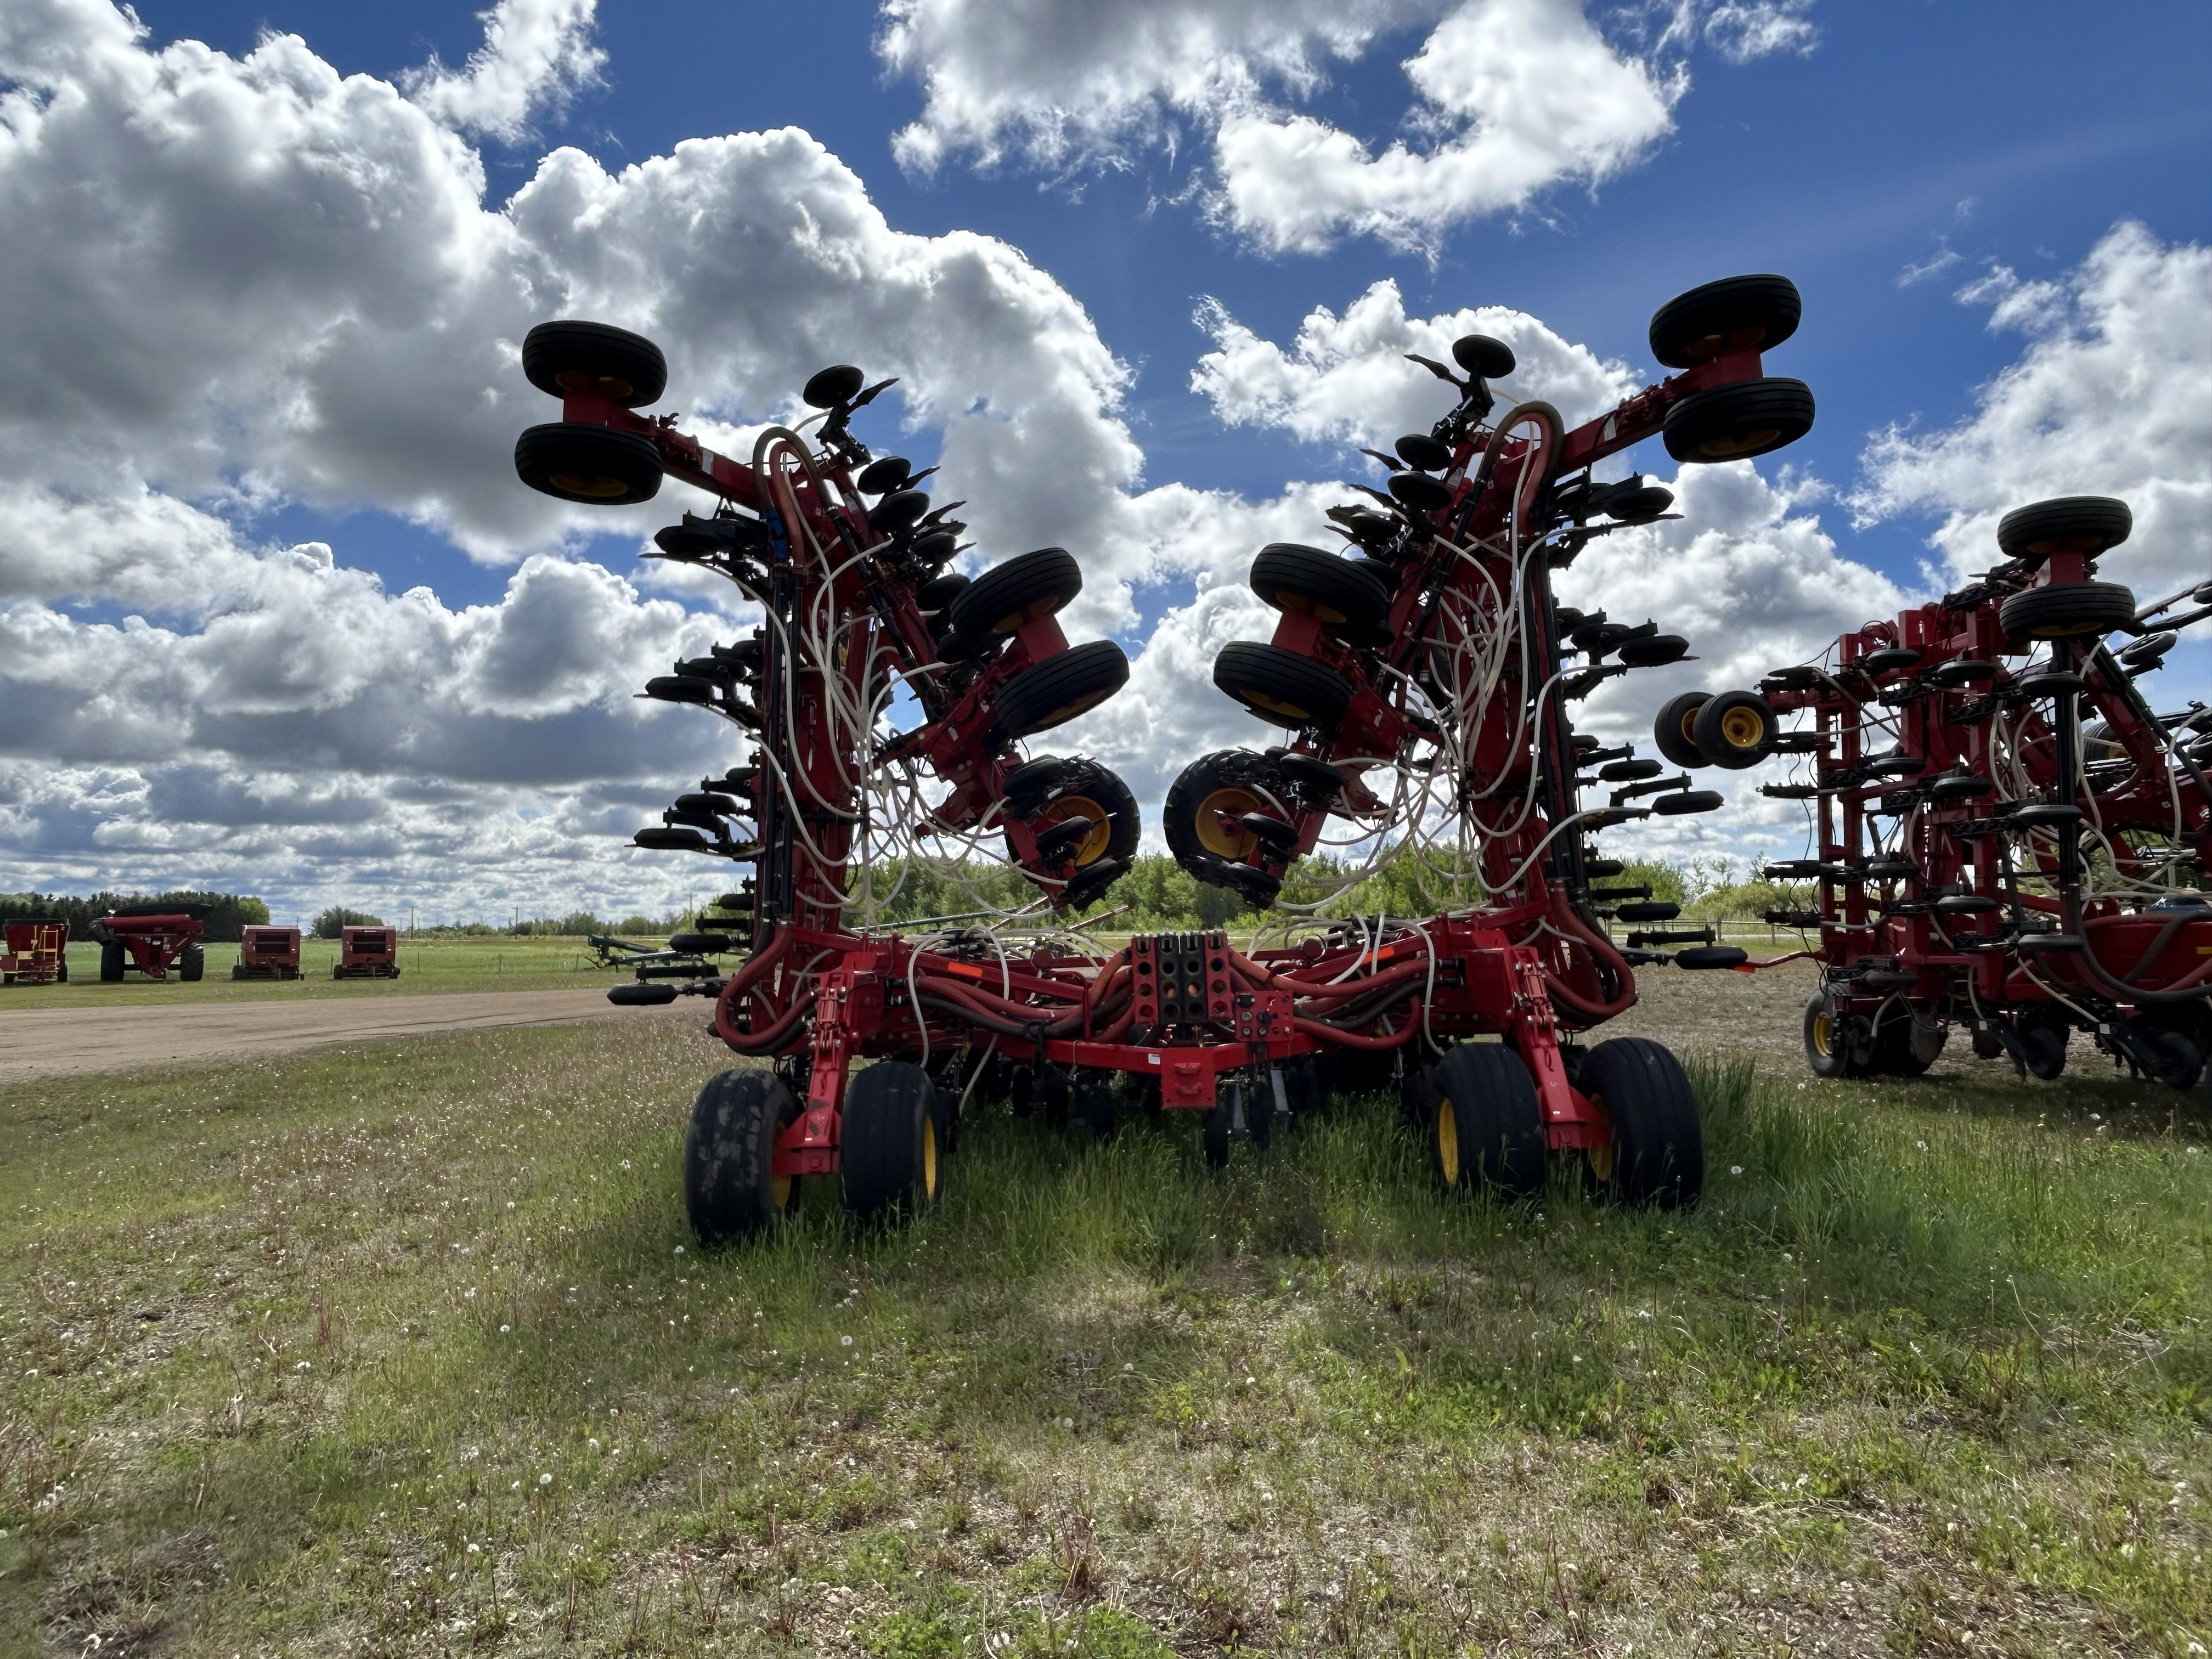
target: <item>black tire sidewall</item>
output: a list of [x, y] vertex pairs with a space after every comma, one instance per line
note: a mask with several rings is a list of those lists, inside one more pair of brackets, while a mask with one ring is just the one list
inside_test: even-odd
[[[528, 487], [558, 499], [590, 506], [635, 505], [656, 496], [663, 477], [658, 452], [651, 441], [640, 434], [583, 422], [554, 422], [527, 428], [517, 441], [514, 459], [518, 476]], [[605, 496], [579, 494], [554, 485], [554, 475], [592, 470], [621, 480], [629, 487], [623, 495]]]
[[880, 1060], [858, 1072], [847, 1085], [840, 1139], [840, 1167], [847, 1209], [862, 1219], [884, 1218], [928, 1208], [936, 1198], [925, 1182], [925, 1137], [934, 1130], [937, 1110], [936, 1086], [921, 1066], [907, 1061]]
[[1443, 1106], [1450, 1107], [1462, 1184], [1487, 1189], [1507, 1200], [1531, 1197], [1543, 1190], [1549, 1152], [1534, 1079], [1518, 1054], [1501, 1042], [1455, 1044], [1431, 1070], [1428, 1118], [1430, 1156], [1440, 1183], [1448, 1184], [1440, 1162], [1439, 1127]]
[[[1328, 665], [1273, 644], [1238, 640], [1225, 646], [1214, 660], [1213, 680], [1218, 687], [1267, 722], [1295, 730], [1311, 728], [1332, 735], [1341, 722], [1354, 694], [1353, 688]], [[1275, 708], [1251, 701], [1255, 694], [1284, 702], [1287, 708]]]
[[1121, 647], [1112, 641], [1099, 641], [1073, 647], [1015, 673], [999, 690], [995, 714], [1000, 728], [1011, 738], [1018, 738], [1051, 729], [1087, 713], [1125, 686], [1129, 677], [1129, 662]]
[[1660, 710], [1654, 722], [1654, 741], [1662, 756], [1672, 764], [1686, 769], [1702, 769], [1711, 763], [1683, 728], [1686, 723], [1712, 696], [1704, 692], [1686, 692], [1669, 700]]
[[1066, 550], [1048, 547], [1004, 562], [977, 576], [952, 598], [946, 610], [955, 628], [968, 639], [979, 641], [1011, 635], [1022, 624], [1019, 614], [1043, 605], [1036, 615], [1054, 614], [1079, 594], [1083, 585], [1080, 566]]
[[787, 1086], [771, 1072], [738, 1068], [711, 1078], [696, 1097], [687, 1127], [684, 1152], [684, 1182], [687, 1213], [696, 1237], [709, 1244], [758, 1234], [774, 1224], [782, 1213], [774, 1198], [772, 1163], [777, 1134], [796, 1115], [797, 1105]]
[[[1662, 430], [1663, 443], [1671, 458], [1685, 465], [1714, 465], [1756, 458], [1792, 444], [1811, 429], [1815, 416], [1815, 404], [1809, 388], [1803, 382], [1786, 378], [1776, 377], [1730, 383], [1693, 393], [1668, 410]], [[1745, 429], [1773, 431], [1773, 437], [1718, 454], [1707, 453], [1705, 446], [1729, 432]]]
[[1626, 1201], [1670, 1209], [1694, 1204], [1702, 1191], [1705, 1172], [1705, 1146], [1696, 1097], [1679, 1060], [1663, 1045], [1647, 1037], [1612, 1038], [1589, 1049], [1578, 1073], [1578, 1089], [1602, 1103], [1612, 1122], [1613, 1142], [1612, 1171], [1606, 1185], [1613, 1195]]

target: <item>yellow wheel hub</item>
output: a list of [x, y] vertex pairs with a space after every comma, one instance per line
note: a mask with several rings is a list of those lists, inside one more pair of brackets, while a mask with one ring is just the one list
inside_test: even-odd
[[623, 402], [634, 395], [635, 388], [631, 383], [615, 376], [596, 375], [586, 370], [571, 370], [555, 374], [554, 379], [565, 392], [594, 392], [617, 402]]
[[938, 1142], [933, 1117], [926, 1117], [923, 1122], [922, 1147], [922, 1194], [926, 1200], [933, 1200], [938, 1190], [939, 1173]]
[[1053, 803], [1043, 816], [1039, 826], [1040, 830], [1075, 818], [1088, 819], [1094, 827], [1076, 847], [1072, 855], [1078, 867], [1090, 865], [1104, 854], [1111, 840], [1111, 825], [1105, 809], [1090, 798], [1067, 795]]
[[1766, 723], [1755, 709], [1738, 706], [1727, 711], [1720, 721], [1722, 734], [1732, 746], [1738, 749], [1754, 748], [1764, 739]]
[[1815, 1052], [1823, 1058], [1832, 1057], [1833, 1053], [1832, 1017], [1825, 1009], [1814, 1014], [1811, 1025], [1812, 1045]]
[[1222, 823], [1224, 817], [1237, 819], [1248, 813], [1261, 810], [1263, 802], [1249, 790], [1233, 785], [1218, 788], [1204, 798], [1196, 811], [1194, 830], [1199, 841], [1207, 852], [1234, 861], [1242, 860], [1255, 844], [1256, 837], [1240, 826], [1231, 829]]
[[611, 499], [628, 494], [630, 487], [626, 481], [605, 475], [556, 472], [549, 475], [549, 482], [556, 488], [569, 494], [599, 499]]
[[1461, 1164], [1455, 1109], [1449, 1098], [1438, 1101], [1434, 1129], [1435, 1144], [1439, 1171], [1444, 1186], [1457, 1187], [1461, 1176]]
[[1778, 428], [1753, 428], [1746, 431], [1707, 439], [1698, 446], [1700, 454], [1708, 458], [1724, 459], [1756, 453], [1773, 447], [1781, 437]]
[[795, 1179], [789, 1175], [773, 1175], [771, 1178], [771, 1196], [774, 1206], [779, 1211], [787, 1209], [790, 1204]]

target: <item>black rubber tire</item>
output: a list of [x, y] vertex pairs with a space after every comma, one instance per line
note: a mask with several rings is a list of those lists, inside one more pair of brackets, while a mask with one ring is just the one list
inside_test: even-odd
[[1310, 547], [1290, 544], [1273, 544], [1261, 550], [1249, 573], [1251, 587], [1265, 603], [1280, 611], [1310, 615], [1325, 626], [1338, 628], [1362, 640], [1376, 635], [1387, 618], [1392, 600], [1387, 590], [1357, 563]]
[[1686, 292], [1662, 305], [1651, 319], [1647, 339], [1655, 359], [1669, 368], [1688, 368], [1729, 352], [1754, 349], [1764, 352], [1786, 341], [1797, 330], [1802, 316], [1802, 299], [1793, 283], [1780, 276], [1760, 273], [1717, 280]]
[[771, 1071], [748, 1068], [726, 1071], [709, 1079], [695, 1099], [684, 1140], [683, 1176], [687, 1215], [695, 1234], [708, 1245], [755, 1236], [772, 1229], [788, 1212], [796, 1181], [775, 1176], [772, 1165], [776, 1138], [798, 1115], [799, 1105], [789, 1087]]
[[524, 372], [532, 385], [551, 397], [562, 398], [572, 393], [593, 393], [624, 407], [641, 407], [657, 402], [665, 391], [667, 374], [665, 356], [654, 343], [635, 334], [608, 325], [574, 320], [555, 320], [535, 325], [526, 337], [521, 353]]
[[1224, 887], [1231, 884], [1218, 874], [1224, 863], [1238, 863], [1249, 854], [1255, 840], [1249, 832], [1222, 828], [1220, 816], [1257, 811], [1277, 815], [1294, 810], [1292, 792], [1276, 768], [1264, 756], [1247, 750], [1233, 750], [1206, 755], [1185, 768], [1170, 786], [1164, 800], [1163, 833], [1170, 851], [1182, 867], [1202, 881]]
[[1432, 1176], [1443, 1189], [1486, 1188], [1504, 1198], [1516, 1200], [1539, 1194], [1545, 1184], [1547, 1149], [1538, 1095], [1528, 1069], [1517, 1053], [1501, 1043], [1462, 1043], [1455, 1045], [1431, 1070], [1426, 1139]]
[[1295, 652], [1270, 644], [1241, 641], [1231, 642], [1218, 654], [1212, 674], [1216, 685], [1261, 719], [1294, 730], [1312, 727], [1325, 736], [1334, 733], [1352, 701], [1354, 689], [1331, 668]]
[[204, 980], [205, 969], [204, 952], [201, 946], [196, 945], [185, 946], [179, 957], [178, 975], [180, 981], [186, 982], [197, 982]]
[[2008, 597], [2000, 608], [2000, 622], [2007, 636], [2014, 642], [2104, 635], [2135, 622], [2136, 600], [2130, 588], [2118, 584], [2087, 580], [2030, 589]]
[[66, 945], [57, 963], [55, 983], [64, 984], [69, 983], [69, 966], [66, 956]]
[[927, 615], [943, 612], [972, 584], [970, 577], [960, 573], [944, 573], [921, 584], [915, 591], [916, 608]]
[[1001, 689], [996, 703], [997, 723], [1008, 738], [1018, 738], [1050, 729], [1079, 717], [1119, 691], [1129, 679], [1129, 663], [1121, 647], [1112, 641], [1098, 641], [1075, 647], [1015, 674]]
[[1692, 733], [1696, 715], [1713, 694], [1701, 691], [1681, 693], [1663, 704], [1654, 721], [1654, 741], [1662, 756], [1670, 763], [1685, 769], [1700, 769], [1711, 764], [1697, 744]]
[[1832, 996], [1825, 989], [1815, 992], [1808, 1002], [1803, 1018], [1802, 1041], [1808, 1066], [1818, 1076], [1829, 1079], [1853, 1079], [1865, 1076], [1870, 1066], [1870, 1055], [1838, 1046], [1835, 1041], [1836, 1018]]
[[725, 954], [732, 949], [732, 941], [727, 935], [696, 932], [686, 932], [670, 936], [666, 947], [672, 951], [683, 954], [705, 956]]
[[[1087, 760], [1062, 763], [1067, 769], [1049, 798], [1036, 809], [1034, 828], [1040, 830], [1076, 815], [1093, 818], [1101, 826], [1077, 848], [1074, 861], [1078, 872], [1095, 866], [1102, 860], [1134, 860], [1141, 841], [1141, 812], [1132, 790], [1118, 775], [1100, 764]], [[1008, 837], [1008, 855], [1013, 856], [1012, 839]]]
[[880, 1060], [857, 1073], [848, 1085], [842, 1120], [840, 1161], [846, 1209], [864, 1219], [918, 1213], [934, 1206], [939, 1191], [939, 1108], [935, 1085], [922, 1067], [907, 1061]]
[[2039, 1022], [2033, 1024], [2022, 1021], [2020, 1032], [2026, 1051], [2025, 1064], [2029, 1074], [2042, 1081], [2054, 1080], [2064, 1072], [2071, 1027], [2060, 1022]]
[[1694, 1205], [1702, 1191], [1705, 1162], [1698, 1102], [1680, 1060], [1662, 1044], [1649, 1038], [1630, 1037], [1608, 1040], [1589, 1049], [1579, 1066], [1576, 1087], [1601, 1105], [1610, 1118], [1614, 1138], [1609, 1159], [1592, 1159], [1590, 1168], [1602, 1190], [1618, 1200], [1670, 1209]]
[[1744, 769], [1758, 764], [1770, 755], [1780, 733], [1779, 720], [1766, 700], [1753, 691], [1738, 690], [1718, 693], [1700, 705], [1690, 724], [1693, 747], [1711, 764], [1724, 769]]
[[1689, 946], [1675, 952], [1674, 961], [1678, 969], [1688, 971], [1731, 970], [1748, 961], [1748, 952], [1740, 947], [1716, 945]]
[[1686, 464], [1712, 464], [1749, 459], [1778, 450], [1804, 436], [1814, 423], [1815, 406], [1812, 392], [1803, 382], [1788, 378], [1766, 378], [1725, 385], [1693, 394], [1668, 410], [1663, 428], [1663, 443], [1671, 458]]
[[1231, 1109], [1226, 1104], [1218, 1103], [1203, 1111], [1201, 1121], [1201, 1149], [1206, 1167], [1217, 1170], [1225, 1167], [1229, 1160], [1232, 1124]]
[[110, 939], [102, 943], [100, 959], [99, 979], [103, 983], [120, 982], [125, 975], [127, 958], [125, 947], [120, 941]]
[[1326, 1115], [1333, 1101], [1315, 1055], [1299, 1055], [1282, 1062], [1285, 1096], [1293, 1121], [1317, 1120]]
[[1057, 612], [1080, 593], [1084, 581], [1077, 560], [1063, 549], [1048, 547], [1007, 560], [977, 576], [950, 603], [950, 616], [955, 628], [971, 639], [981, 640], [1010, 635], [1029, 621]]
[[1912, 1048], [1913, 1024], [1910, 1014], [1893, 1010], [1876, 1030], [1869, 1070], [1875, 1075], [1909, 1079], [1923, 1075], [1934, 1060], [1921, 1059]]
[[652, 442], [641, 435], [586, 423], [556, 422], [529, 428], [517, 441], [514, 459], [518, 475], [527, 486], [559, 499], [591, 505], [618, 506], [642, 502], [657, 495], [662, 476], [658, 453]]
[[2102, 496], [2075, 496], [2046, 500], [2010, 511], [2000, 521], [1997, 534], [2001, 550], [2010, 558], [2039, 563], [2054, 553], [2070, 552], [2095, 556], [2126, 541], [2132, 532], [2132, 514], [2126, 501]]
[[1120, 1128], [1118, 1094], [1110, 1076], [1100, 1075], [1088, 1078], [1075, 1088], [1074, 1117], [1095, 1140], [1103, 1143], [1113, 1139]]

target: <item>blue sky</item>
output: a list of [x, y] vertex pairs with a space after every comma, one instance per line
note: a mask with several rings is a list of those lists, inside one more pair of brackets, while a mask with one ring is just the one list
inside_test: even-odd
[[[1257, 255], [1167, 198], [1187, 190], [1199, 148], [1054, 180], [1018, 164], [911, 176], [892, 160], [890, 136], [921, 111], [920, 89], [885, 71], [873, 51], [878, 19], [866, 6], [674, 3], [607, 9], [597, 31], [610, 59], [602, 82], [523, 143], [485, 147], [494, 201], [529, 177], [545, 148], [574, 143], [614, 169], [699, 136], [788, 125], [807, 130], [860, 173], [894, 226], [919, 234], [980, 230], [1015, 244], [1082, 301], [1110, 348], [1138, 370], [1130, 410], [1148, 479], [1264, 495], [1291, 477], [1326, 474], [1334, 447], [1220, 423], [1188, 380], [1206, 342], [1192, 313], [1207, 295], [1266, 337], [1285, 339], [1315, 304], [1340, 308], [1379, 276], [1396, 278], [1413, 312], [1498, 303], [1532, 312], [1567, 337], [1651, 373], [1643, 335], [1651, 310], [1676, 291], [1718, 275], [1768, 268], [1792, 276], [1806, 295], [1807, 323], [1772, 367], [1814, 386], [1821, 418], [1787, 460], [1842, 489], [1854, 482], [1868, 434], [1894, 422], [1947, 426], [1971, 410], [1976, 388], [2018, 356], [2018, 343], [1953, 295], [1990, 262], [2034, 280], [2070, 267], [2119, 219], [2139, 219], [2167, 240], [2204, 240], [2212, 228], [2212, 9], [2179, 0], [2110, 9], [2088, 29], [2077, 7], [1864, 1], [1816, 8], [1817, 48], [1737, 65], [1701, 58], [1670, 136], [1644, 164], [1593, 190], [1571, 185], [1547, 193], [1534, 210], [1452, 230], [1434, 261], [1356, 238], [1328, 255]], [[297, 33], [340, 70], [388, 78], [434, 54], [457, 65], [480, 43], [481, 26], [469, 5], [207, 4], [153, 0], [137, 9], [158, 40], [190, 37], [241, 54], [267, 29]], [[372, 509], [343, 520], [295, 507], [270, 532], [342, 541], [343, 555], [403, 586], [427, 580], [456, 603], [495, 599], [506, 572], [471, 567], [432, 534]], [[1306, 106], [1379, 146], [1395, 134], [1408, 99], [1401, 63], [1426, 30], [1390, 33]], [[1935, 520], [1917, 513], [1858, 530], [1839, 512], [1827, 524], [1850, 556], [1910, 580]], [[634, 544], [611, 536], [592, 551], [626, 568]]]
[[[1655, 372], [1644, 338], [1654, 307], [1717, 276], [1778, 270], [1804, 291], [1805, 325], [1768, 363], [1812, 385], [1821, 412], [1810, 437], [1773, 458], [1680, 473], [1655, 445], [1627, 460], [1678, 489], [1681, 521], [1597, 543], [1565, 580], [1565, 598], [1685, 631], [1698, 659], [1604, 690], [1577, 717], [1611, 742], [1635, 738], [1672, 692], [1741, 684], [1981, 564], [2003, 509], [2052, 493], [2121, 494], [2140, 532], [2107, 574], [2160, 592], [2212, 572], [2212, 11], [2197, 3], [2108, 9], [1765, 0], [917, 0], [806, 7], [575, 0], [377, 6], [143, 1], [134, 23], [108, 0], [21, 0], [0, 16], [0, 889], [192, 884], [449, 913], [668, 908], [698, 883], [627, 840], [673, 790], [732, 758], [709, 721], [631, 697], [645, 677], [749, 623], [727, 598], [638, 564], [641, 538], [697, 500], [676, 486], [641, 512], [567, 509], [520, 487], [508, 459], [515, 433], [552, 411], [516, 373], [514, 345], [536, 320], [578, 313], [653, 331], [672, 356], [671, 407], [751, 422], [782, 414], [807, 372], [841, 358], [905, 377], [904, 401], [864, 420], [868, 441], [945, 465], [939, 497], [967, 496], [981, 562], [1057, 542], [1085, 562], [1073, 631], [1120, 637], [1134, 665], [1127, 692], [1059, 735], [1126, 775], [1149, 815], [1182, 763], [1209, 749], [1273, 740], [1208, 683], [1219, 646], [1270, 627], [1243, 574], [1264, 541], [1327, 539], [1320, 511], [1367, 467], [1355, 452], [1434, 418], [1441, 394], [1401, 353], [1441, 355], [1475, 308], [1522, 358], [1512, 392], [1595, 412]], [[1750, 856], [1798, 833], [1743, 777], [1723, 813], [1652, 827], [1638, 852]], [[2212, 694], [2212, 651], [2185, 645], [2155, 683], [2162, 703]]]

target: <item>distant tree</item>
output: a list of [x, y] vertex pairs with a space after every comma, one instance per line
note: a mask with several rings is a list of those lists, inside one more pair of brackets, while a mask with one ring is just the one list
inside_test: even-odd
[[384, 925], [381, 919], [368, 913], [355, 910], [341, 906], [332, 906], [318, 914], [313, 921], [312, 930], [313, 936], [319, 939], [334, 939], [341, 937], [343, 929], [347, 927], [380, 927]]
[[641, 915], [634, 915], [624, 919], [611, 930], [614, 934], [624, 937], [649, 937], [664, 931], [663, 924], [656, 920]]

